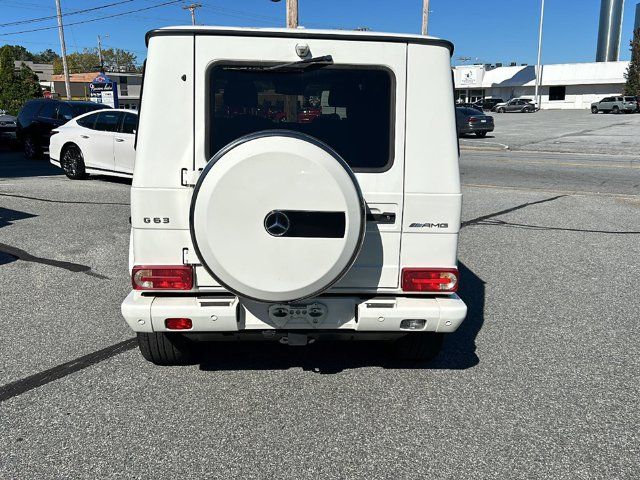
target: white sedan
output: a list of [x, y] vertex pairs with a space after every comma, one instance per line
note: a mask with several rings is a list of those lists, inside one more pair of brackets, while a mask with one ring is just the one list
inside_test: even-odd
[[66, 175], [72, 179], [81, 179], [86, 178], [88, 174], [96, 174], [132, 178], [134, 165], [135, 155], [134, 143], [138, 120], [137, 112], [132, 110], [122, 110], [106, 109], [88, 113], [77, 117], [52, 131], [49, 148], [49, 154], [51, 163], [63, 169]]

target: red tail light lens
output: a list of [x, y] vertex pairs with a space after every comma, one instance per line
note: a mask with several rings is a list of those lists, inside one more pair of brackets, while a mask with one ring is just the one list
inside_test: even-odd
[[134, 266], [132, 273], [132, 283], [134, 290], [191, 290], [193, 286], [193, 274], [191, 266]]
[[457, 291], [458, 283], [458, 269], [406, 268], [402, 270], [402, 290], [409, 292], [453, 292]]
[[470, 117], [469, 119], [469, 123], [477, 123], [479, 119], [475, 117]]
[[166, 328], [173, 330], [187, 330], [192, 328], [192, 320], [188, 318], [167, 318], [165, 321]]

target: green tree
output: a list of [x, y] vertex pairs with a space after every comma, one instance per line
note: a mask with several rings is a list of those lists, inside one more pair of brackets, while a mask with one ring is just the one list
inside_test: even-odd
[[33, 54], [24, 47], [19, 45], [6, 45], [2, 48], [8, 49], [15, 60], [20, 61], [33, 61]]
[[627, 71], [625, 75], [626, 81], [624, 92], [627, 95], [632, 95], [636, 96], [640, 95], [640, 29], [636, 29], [633, 38], [630, 43], [631, 49], [631, 60]]
[[55, 60], [60, 58], [56, 52], [51, 49], [47, 49], [39, 53], [33, 55], [33, 61], [37, 63], [43, 63], [52, 64]]
[[16, 70], [14, 63], [16, 59], [14, 55], [14, 50], [8, 46], [0, 47], [0, 108], [6, 110], [11, 114], [15, 115], [26, 101], [32, 98], [42, 96], [42, 92], [37, 77], [33, 71], [24, 64]]
[[[134, 72], [139, 71], [137, 65], [137, 58], [135, 54], [126, 50], [109, 48], [103, 50], [104, 71], [129, 72]], [[100, 70], [100, 61], [97, 47], [94, 49], [85, 49], [81, 52], [73, 53], [67, 56], [68, 69], [70, 73], [76, 73], [95, 72]], [[63, 70], [61, 58], [57, 57], [54, 61], [54, 74], [61, 74]]]

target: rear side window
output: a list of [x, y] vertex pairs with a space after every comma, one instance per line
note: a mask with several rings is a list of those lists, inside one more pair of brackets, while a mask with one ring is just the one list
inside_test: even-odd
[[64, 104], [62, 103], [60, 104], [59, 104], [57, 109], [56, 118], [63, 121], [67, 121], [72, 119], [74, 117], [72, 109], [68, 104]]
[[73, 113], [75, 117], [91, 111], [107, 109], [112, 108], [107, 105], [95, 103], [96, 104], [89, 103], [85, 103], [77, 104], [72, 104]]
[[27, 102], [24, 106], [20, 112], [18, 116], [18, 120], [23, 124], [31, 120], [34, 116], [38, 110], [42, 102], [33, 101], [31, 102]]
[[134, 134], [137, 129], [138, 116], [130, 113], [125, 113], [124, 116], [123, 122], [121, 126], [121, 133], [130, 134]]
[[247, 134], [268, 129], [281, 129], [292, 130], [313, 136], [335, 149], [353, 169], [363, 171], [383, 171], [391, 167], [393, 159], [393, 125], [394, 81], [391, 73], [386, 69], [339, 66], [328, 66], [320, 69], [263, 71], [258, 65], [217, 65], [212, 66], [209, 79], [208, 153], [210, 157], [227, 144]]
[[118, 126], [122, 113], [113, 111], [115, 112], [102, 112], [98, 113], [94, 127], [95, 130], [110, 132], [116, 132], [118, 127]]
[[97, 116], [97, 114], [92, 114], [81, 118], [75, 121], [81, 126], [90, 129], [94, 129], [95, 123]]
[[41, 108], [38, 112], [39, 117], [52, 119], [55, 118], [57, 107], [57, 102], [43, 102]]

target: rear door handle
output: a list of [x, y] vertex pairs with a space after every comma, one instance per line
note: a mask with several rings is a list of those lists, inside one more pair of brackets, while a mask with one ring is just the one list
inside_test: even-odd
[[86, 139], [90, 138], [89, 136], [85, 135], [80, 135], [81, 138]]
[[386, 212], [382, 213], [367, 213], [367, 221], [375, 222], [379, 224], [394, 224], [396, 219], [395, 213]]
[[122, 138], [115, 138], [115, 141], [118, 142], [123, 142], [126, 141]]

